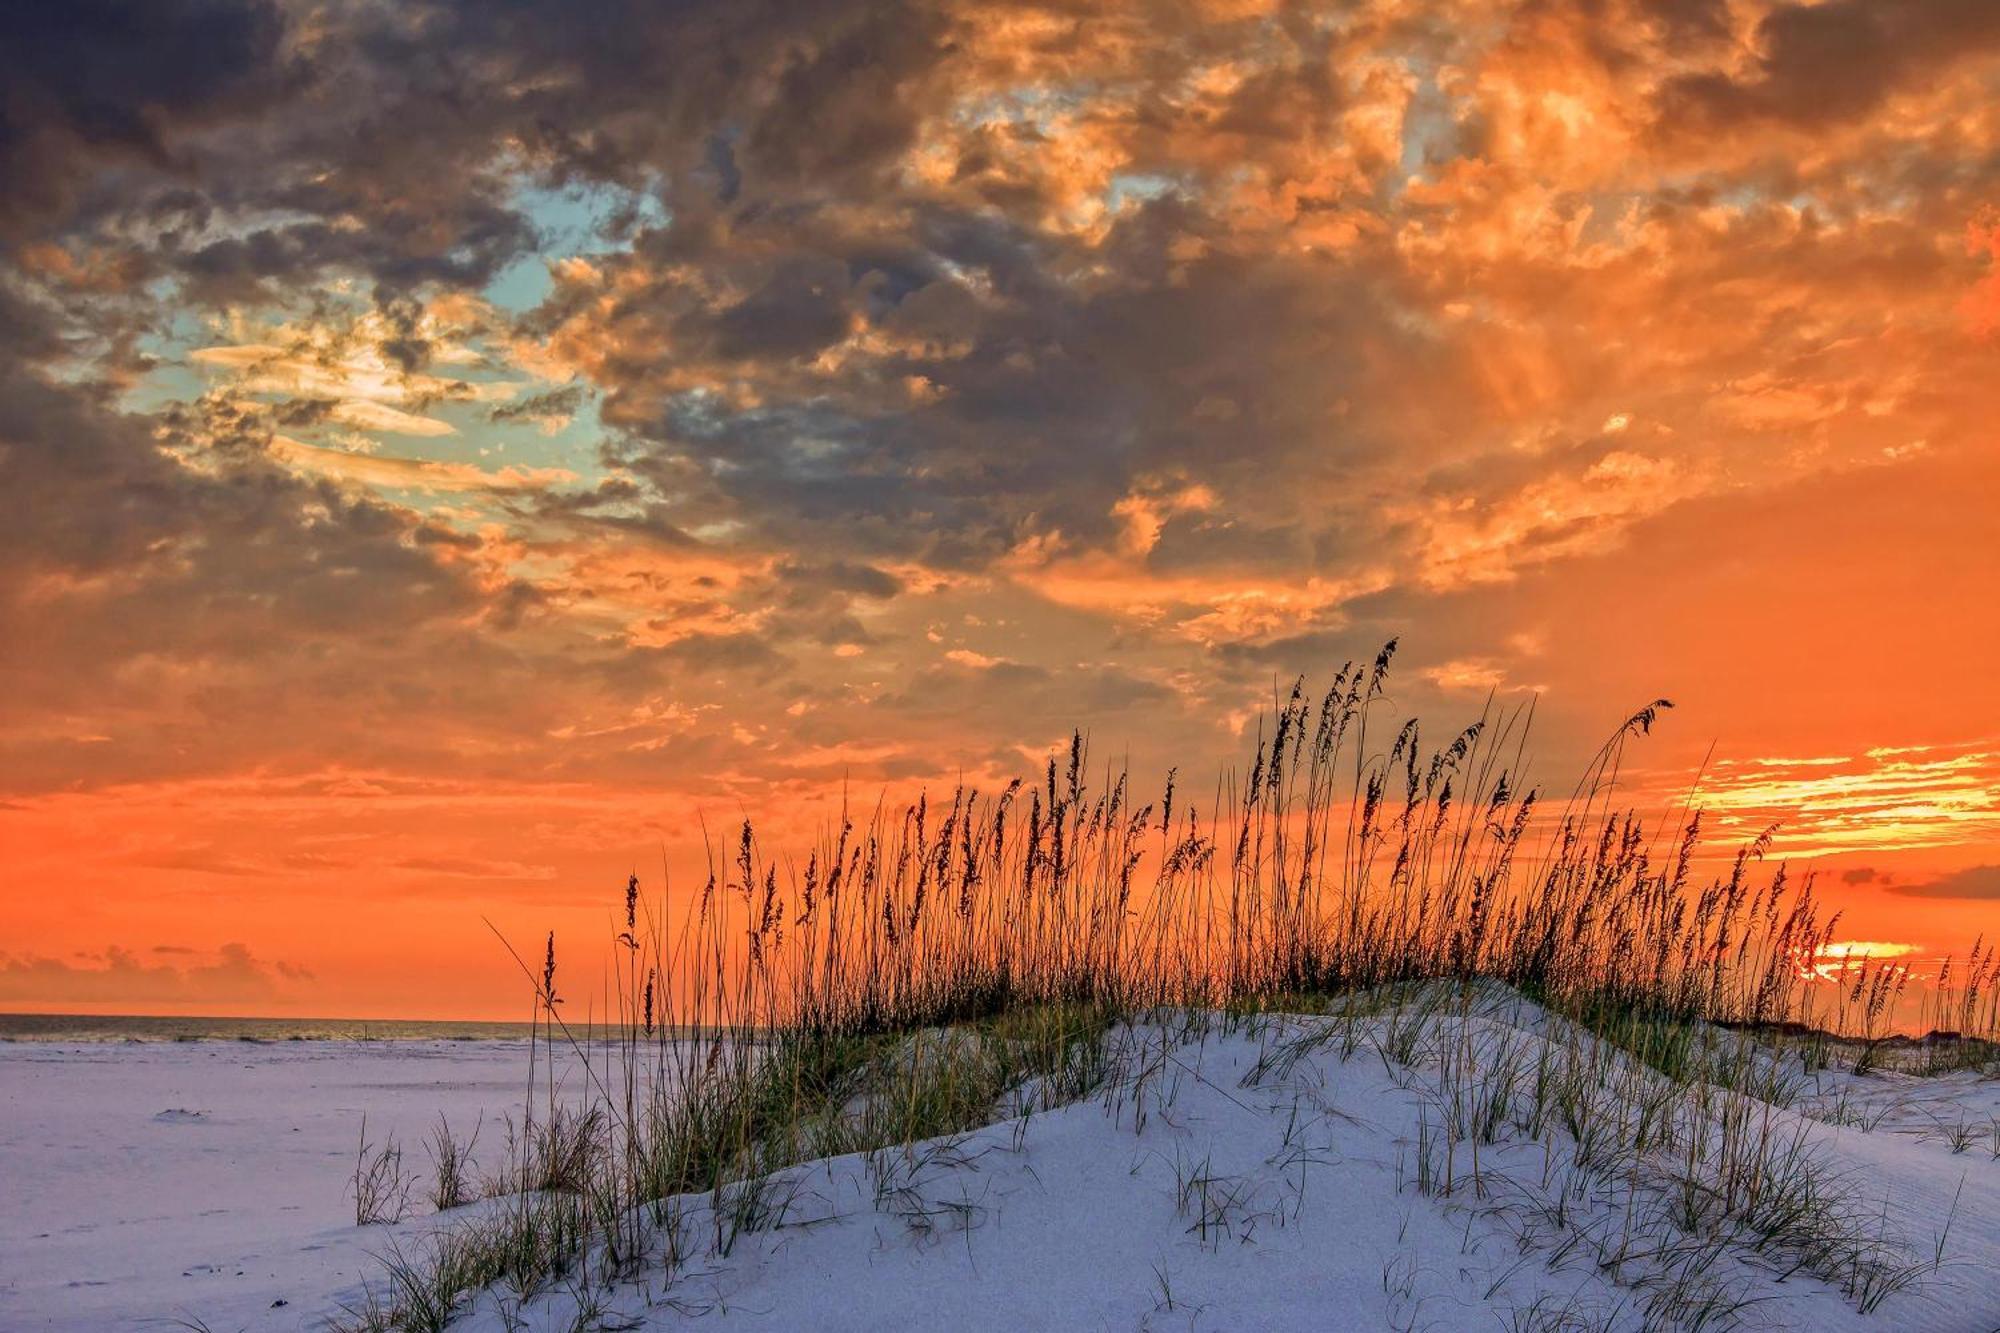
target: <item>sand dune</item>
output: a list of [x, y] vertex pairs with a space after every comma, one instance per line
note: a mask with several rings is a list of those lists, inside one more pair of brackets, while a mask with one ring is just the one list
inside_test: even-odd
[[[1986, 1333], [2000, 1323], [2000, 1081], [1975, 1075], [1807, 1073], [1775, 1059], [1766, 1071], [1785, 1104], [1671, 1083], [1518, 998], [1497, 994], [1472, 1013], [1219, 1022], [1181, 1017], [1113, 1032], [1116, 1075], [1093, 1096], [946, 1139], [810, 1163], [778, 1174], [763, 1197], [767, 1216], [719, 1252], [710, 1199], [677, 1200], [678, 1265], [651, 1263], [627, 1280], [558, 1282], [531, 1297], [491, 1290], [467, 1305], [455, 1328], [612, 1327], [1068, 1329], [1627, 1329], [1697, 1327]], [[501, 1119], [522, 1104], [525, 1052], [517, 1043], [304, 1043], [0, 1048], [0, 1166], [9, 1197], [0, 1231], [0, 1328], [87, 1330], [179, 1319], [214, 1330], [311, 1328], [364, 1301], [386, 1252], [419, 1253], [438, 1229], [470, 1224], [504, 1198], [437, 1215], [416, 1199], [402, 1224], [356, 1227], [348, 1190], [361, 1114], [420, 1171], [422, 1132], [441, 1113], [463, 1131], [483, 1116], [482, 1156], [501, 1152]], [[1796, 1151], [1825, 1215], [1792, 1230], [1703, 1187], [1723, 1181], [1723, 1109], [1734, 1105], [1776, 1165], [1728, 1178], [1774, 1190]], [[1653, 1097], [1707, 1139], [1696, 1154], [1635, 1149], [1634, 1118]], [[1597, 1089], [1566, 1113], [1591, 1117], [1574, 1131], [1535, 1084], [1582, 1073]]]

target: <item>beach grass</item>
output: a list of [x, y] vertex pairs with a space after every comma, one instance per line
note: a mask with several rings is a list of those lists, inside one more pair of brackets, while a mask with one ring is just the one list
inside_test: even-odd
[[[1630, 1275], [1651, 1327], [1722, 1327], [1748, 1299], [1707, 1275], [1718, 1247], [1743, 1246], [1831, 1283], [1864, 1311], [1936, 1268], [1867, 1227], [1848, 1186], [1774, 1110], [1797, 1102], [1801, 1073], [1838, 1061], [1860, 1071], [1888, 1059], [1939, 1072], [1993, 1061], [2000, 952], [1979, 947], [1937, 981], [1924, 1010], [1950, 1037], [1910, 1044], [1886, 1026], [1910, 975], [1901, 964], [1849, 958], [1830, 980], [1818, 964], [1836, 929], [1810, 878], [1765, 863], [1770, 834], [1714, 856], [1697, 810], [1660, 829], [1619, 805], [1623, 755], [1671, 705], [1656, 700], [1621, 724], [1565, 796], [1550, 799], [1523, 774], [1530, 713], [1494, 710], [1431, 746], [1417, 721], [1388, 717], [1390, 646], [1310, 695], [1302, 682], [1273, 701], [1245, 768], [1225, 774], [1198, 804], [1170, 772], [1154, 800], [1140, 800], [1126, 771], [1096, 768], [1081, 734], [1031, 779], [842, 818], [799, 857], [772, 855], [747, 819], [711, 852], [708, 877], [693, 893], [625, 883], [605, 1025], [575, 1023], [556, 937], [520, 962], [536, 1019], [522, 1112], [484, 1214], [389, 1262], [389, 1280], [349, 1329], [443, 1329], [473, 1294], [501, 1283], [522, 1298], [561, 1282], [580, 1292], [651, 1267], [664, 1275], [787, 1219], [789, 1167], [838, 1154], [882, 1154], [882, 1191], [895, 1192], [893, 1160], [972, 1128], [1098, 1095], [1119, 1104], [1144, 1082], [1160, 1032], [1257, 1031], [1273, 1063], [1299, 1058], [1298, 1042], [1375, 1054], [1428, 1100], [1410, 1171], [1417, 1192], [1448, 1197], [1499, 1189], [1480, 1152], [1505, 1138], [1563, 1143], [1564, 1175], [1513, 1201], [1524, 1246], [1585, 1247], [1604, 1271]], [[467, 1201], [469, 1152], [442, 1126], [429, 1143], [436, 1208]], [[1535, 1003], [1562, 1027], [1558, 1038], [1528, 1042], [1482, 1019], [1499, 996]], [[1628, 1226], [1578, 1234], [1568, 1204], [1610, 1183], [1627, 1191]], [[357, 1220], [395, 1194], [396, 1170], [364, 1134], [356, 1170]], [[1184, 1202], [1207, 1227], [1227, 1224], [1226, 1192], [1190, 1165]], [[1515, 1313], [1518, 1328], [1565, 1328], [1575, 1312], [1542, 1305]], [[557, 1087], [558, 1055], [581, 1067], [586, 1088]]]

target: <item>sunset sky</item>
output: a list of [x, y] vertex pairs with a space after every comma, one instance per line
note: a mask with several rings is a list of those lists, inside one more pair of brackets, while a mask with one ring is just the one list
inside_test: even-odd
[[2000, 923], [2000, 6], [1989, 0], [1358, 0], [1354, 3], [588, 2], [120, 3], [7, 4], [0, 40], [0, 1009], [513, 1017], [527, 1000], [482, 916], [522, 940], [551, 927], [594, 952], [627, 871], [695, 873], [703, 835], [754, 813], [798, 840], [840, 800], [1029, 771], [1077, 725], [1152, 785], [1170, 763], [1202, 782], [1242, 755], [1271, 692], [1401, 638], [1393, 705], [1448, 731], [1497, 701], [1537, 700], [1536, 775], [1562, 787], [1625, 714], [1661, 694], [1677, 705], [1629, 756], [1637, 801], [1697, 792], [1724, 850], [1782, 819], [1773, 855], [1816, 870], [1847, 936], [1941, 954]]

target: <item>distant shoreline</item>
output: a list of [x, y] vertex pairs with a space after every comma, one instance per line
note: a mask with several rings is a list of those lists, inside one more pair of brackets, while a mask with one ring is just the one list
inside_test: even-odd
[[409, 1019], [401, 1020], [320, 1018], [258, 1018], [206, 1016], [36, 1014], [0, 1013], [0, 1041], [40, 1043], [165, 1043], [199, 1041], [237, 1041], [253, 1043], [326, 1040], [330, 1041], [525, 1040], [531, 1031], [525, 1022], [488, 1022]]
[[[203, 1016], [31, 1014], [0, 1013], [0, 1044], [165, 1044], [199, 1042], [238, 1042], [250, 1044], [319, 1041], [356, 1042], [489, 1041], [526, 1041], [532, 1033], [528, 1023], [408, 1019], [247, 1018]], [[576, 1039], [598, 1042], [630, 1035], [614, 1025], [580, 1023], [569, 1029]]]

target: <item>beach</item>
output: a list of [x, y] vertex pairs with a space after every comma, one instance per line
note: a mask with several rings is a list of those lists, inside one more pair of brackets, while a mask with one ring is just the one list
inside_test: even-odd
[[0, 1178], [6, 1182], [0, 1216], [0, 1329], [99, 1330], [197, 1318], [217, 1330], [311, 1328], [380, 1268], [373, 1255], [410, 1238], [433, 1218], [398, 1226], [356, 1227], [350, 1187], [363, 1115], [371, 1136], [400, 1138], [413, 1165], [423, 1161], [422, 1138], [442, 1114], [460, 1134], [485, 1121], [480, 1142], [500, 1147], [504, 1116], [519, 1113], [526, 1071], [525, 1044], [501, 1041], [0, 1042]]
[[[2000, 1081], [1975, 1074], [1821, 1073], [1800, 1083], [1790, 1106], [1759, 1109], [1781, 1137], [1799, 1135], [1863, 1232], [1922, 1271], [1873, 1302], [1846, 1289], [1835, 1265], [1749, 1228], [1718, 1225], [1707, 1239], [1668, 1225], [1668, 1175], [1640, 1177], [1639, 1155], [1609, 1170], [1564, 1130], [1495, 1126], [1490, 1143], [1439, 1145], [1463, 1069], [1528, 1069], [1544, 1050], [1589, 1050], [1535, 1006], [1517, 1002], [1480, 1016], [1442, 1020], [1435, 1049], [1398, 1052], [1393, 1027], [1273, 1019], [1259, 1026], [1124, 1031], [1116, 1075], [1093, 1095], [934, 1141], [800, 1164], [772, 1177], [766, 1217], [718, 1251], [709, 1200], [684, 1200], [680, 1262], [651, 1261], [609, 1284], [557, 1280], [529, 1299], [495, 1288], [465, 1301], [454, 1329], [649, 1328], [931, 1328], [946, 1314], [957, 1328], [1332, 1329], [1638, 1329], [1663, 1301], [1717, 1301], [1716, 1327], [1989, 1333], [2000, 1318], [1992, 1277], [2000, 1252]], [[524, 1106], [528, 1048], [512, 1041], [0, 1042], [0, 1329], [308, 1330], [363, 1307], [393, 1253], [423, 1254], [428, 1235], [508, 1204], [501, 1199], [437, 1215], [415, 1190], [402, 1223], [356, 1226], [351, 1186], [363, 1116], [371, 1142], [399, 1139], [412, 1177], [425, 1174], [424, 1134], [442, 1115], [461, 1138], [483, 1124], [475, 1155], [490, 1169], [505, 1162], [505, 1120]], [[558, 1085], [587, 1083], [571, 1057]]]

